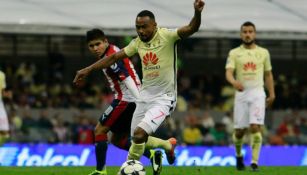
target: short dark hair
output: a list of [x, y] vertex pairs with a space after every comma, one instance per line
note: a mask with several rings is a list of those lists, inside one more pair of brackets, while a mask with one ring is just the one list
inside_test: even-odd
[[104, 40], [106, 37], [103, 31], [99, 29], [95, 28], [94, 29], [87, 31], [86, 36], [86, 41], [89, 42], [93, 40], [100, 39]]
[[138, 17], [146, 17], [147, 16], [151, 19], [155, 20], [155, 16], [154, 15], [151, 11], [147, 10], [142, 10], [144, 11], [139, 12], [137, 16]]
[[256, 32], [256, 29], [255, 24], [249, 21], [244, 22], [241, 26], [241, 31], [243, 27], [246, 26], [252, 26], [255, 30]]

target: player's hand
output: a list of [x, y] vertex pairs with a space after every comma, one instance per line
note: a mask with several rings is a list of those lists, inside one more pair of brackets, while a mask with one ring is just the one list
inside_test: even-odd
[[195, 0], [194, 5], [195, 10], [199, 12], [201, 12], [203, 9], [205, 5], [204, 1], [200, 0]]
[[87, 67], [78, 71], [77, 72], [73, 81], [74, 84], [79, 87], [83, 85], [86, 77], [87, 77], [90, 72], [90, 69]]
[[245, 89], [244, 88], [242, 84], [238, 81], [236, 81], [232, 84], [235, 89], [241, 92]]
[[275, 96], [270, 95], [266, 100], [266, 107], [271, 107], [275, 99]]

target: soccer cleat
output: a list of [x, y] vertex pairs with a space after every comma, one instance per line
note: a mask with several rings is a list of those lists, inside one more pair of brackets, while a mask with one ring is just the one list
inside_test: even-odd
[[253, 172], [254, 170], [255, 172], [259, 171], [258, 165], [255, 163], [253, 163], [250, 165]]
[[170, 165], [174, 164], [176, 158], [175, 155], [175, 149], [177, 142], [178, 141], [174, 138], [171, 138], [167, 140], [170, 142], [170, 143], [172, 147], [170, 151], [167, 151], [165, 152], [167, 157], [167, 160]]
[[237, 170], [239, 170], [240, 171], [245, 170], [245, 166], [243, 161], [243, 157], [242, 156], [240, 157], [236, 157], [236, 166]]
[[153, 171], [153, 175], [160, 175], [160, 174], [162, 170], [162, 152], [159, 150], [150, 150], [151, 156], [150, 154], [150, 159], [152, 166]]
[[100, 171], [96, 170], [92, 172], [88, 175], [107, 175], [107, 171], [105, 170]]

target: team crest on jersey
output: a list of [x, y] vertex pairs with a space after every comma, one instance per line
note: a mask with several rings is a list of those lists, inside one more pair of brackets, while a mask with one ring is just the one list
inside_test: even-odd
[[248, 62], [244, 64], [243, 68], [245, 71], [252, 70], [250, 71], [255, 71], [256, 69], [256, 64], [252, 62]]
[[150, 64], [155, 65], [157, 64], [159, 60], [155, 53], [149, 52], [150, 53], [146, 53], [143, 57], [143, 63], [146, 67], [147, 66]]

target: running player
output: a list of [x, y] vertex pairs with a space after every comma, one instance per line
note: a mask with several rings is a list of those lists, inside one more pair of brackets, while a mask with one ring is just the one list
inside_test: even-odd
[[[99, 119], [95, 129], [95, 143], [96, 165], [96, 170], [89, 175], [107, 175], [106, 164], [106, 155], [108, 144], [108, 133], [111, 129], [112, 135], [111, 142], [116, 146], [122, 149], [129, 150], [131, 143], [129, 139], [132, 116], [136, 106], [135, 101], [139, 96], [139, 89], [141, 85], [139, 78], [134, 69], [134, 66], [128, 58], [120, 60], [106, 68], [102, 69], [103, 72], [108, 81], [110, 87], [114, 94], [114, 99], [110, 106], [105, 111]], [[109, 43], [103, 31], [99, 29], [93, 29], [88, 31], [86, 37], [89, 51], [99, 59], [115, 53], [119, 51], [119, 48]], [[144, 155], [149, 158], [153, 161], [153, 156], [161, 157], [163, 153], [157, 151], [150, 153], [148, 149]]]
[[158, 27], [153, 13], [147, 10], [141, 11], [136, 18], [135, 24], [138, 37], [131, 41], [123, 50], [99, 60], [95, 63], [83, 69], [78, 71], [74, 79], [74, 83], [81, 83], [84, 79], [92, 70], [105, 68], [111, 65], [117, 61], [134, 55], [138, 53], [142, 62], [142, 71], [143, 75], [142, 86], [140, 93], [140, 97], [137, 101], [137, 106], [133, 116], [131, 125], [132, 143], [129, 152], [128, 159], [134, 159], [139, 160], [144, 152], [145, 144], [147, 148], [154, 148], [161, 147], [166, 151], [167, 159], [170, 164], [174, 164], [175, 158], [174, 150], [176, 143], [175, 137], [166, 141], [151, 136], [157, 129], [165, 119], [175, 108], [177, 95], [176, 75], [177, 71], [176, 63], [177, 57], [177, 53], [176, 44], [178, 40], [188, 37], [198, 31], [201, 21], [201, 13], [204, 7], [204, 2], [201, 0], [195, 0], [194, 5], [194, 16], [188, 25], [175, 29], [162, 28]]

